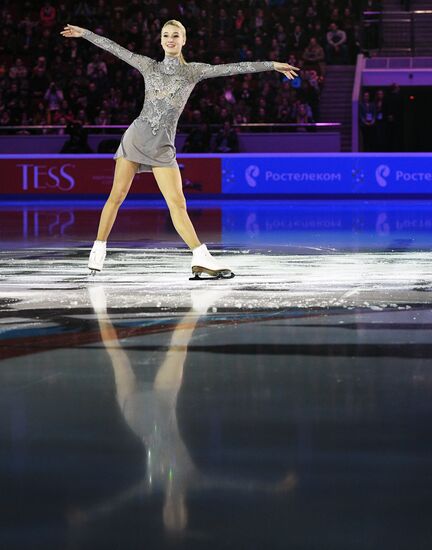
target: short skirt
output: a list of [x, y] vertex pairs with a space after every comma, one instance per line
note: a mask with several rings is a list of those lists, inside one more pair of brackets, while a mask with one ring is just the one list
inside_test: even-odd
[[170, 135], [165, 127], [160, 127], [155, 136], [152, 132], [149, 122], [138, 117], [132, 123], [123, 134], [118, 148], [114, 155], [114, 159], [122, 157], [140, 164], [136, 173], [145, 172], [151, 172], [153, 167], [157, 166], [170, 167], [178, 166], [176, 159], [176, 149], [174, 145], [174, 135]]

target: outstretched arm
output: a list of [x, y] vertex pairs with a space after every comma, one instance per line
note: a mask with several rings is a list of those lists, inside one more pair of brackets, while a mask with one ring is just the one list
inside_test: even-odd
[[151, 59], [145, 56], [134, 53], [107, 38], [94, 33], [90, 30], [68, 24], [60, 34], [67, 38], [74, 38], [83, 37], [97, 46], [108, 51], [120, 59], [126, 62], [141, 72], [147, 69]]
[[270, 61], [260, 61], [256, 62], [242, 62], [216, 65], [212, 65], [203, 63], [191, 63], [190, 65], [195, 77], [196, 83], [207, 78], [211, 78], [221, 76], [227, 76], [239, 74], [259, 72], [274, 70], [281, 72], [291, 79], [295, 78], [297, 75], [296, 73], [299, 69], [286, 63], [282, 63]]

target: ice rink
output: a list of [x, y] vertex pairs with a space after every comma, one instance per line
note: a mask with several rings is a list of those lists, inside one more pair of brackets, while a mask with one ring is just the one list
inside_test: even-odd
[[[214, 253], [231, 266], [237, 277], [229, 280], [190, 281], [190, 254], [175, 238], [162, 206], [130, 205], [119, 221], [103, 272], [91, 279], [85, 270], [98, 208], [79, 205], [11, 207], [0, 210], [3, 219], [0, 279], [0, 449], [2, 521], [0, 548], [88, 549], [185, 548], [337, 550], [430, 549], [432, 378], [432, 245], [430, 205], [354, 203], [321, 203], [228, 205], [192, 204], [191, 212]], [[150, 219], [152, 234], [140, 230]]]

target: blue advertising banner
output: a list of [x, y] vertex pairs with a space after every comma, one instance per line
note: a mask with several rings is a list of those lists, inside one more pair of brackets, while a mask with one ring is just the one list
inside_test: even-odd
[[369, 194], [432, 194], [432, 154], [336, 154], [319, 154], [247, 154], [231, 156], [224, 155], [222, 161], [222, 193], [227, 194], [287, 194], [292, 195], [303, 194], [350, 194], [354, 195]]

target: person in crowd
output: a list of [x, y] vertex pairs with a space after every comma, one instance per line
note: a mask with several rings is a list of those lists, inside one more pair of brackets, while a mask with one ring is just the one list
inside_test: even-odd
[[312, 113], [312, 117], [314, 122], [319, 121], [320, 115], [320, 101], [321, 87], [323, 83], [323, 77], [319, 76], [314, 69], [302, 71], [303, 75], [303, 79], [301, 89], [304, 98], [306, 102], [310, 106]]
[[89, 120], [88, 115], [85, 108], [81, 108], [79, 109], [75, 119], [77, 123], [82, 124], [80, 125], [85, 126], [89, 124]]
[[41, 27], [50, 29], [55, 26], [56, 20], [56, 9], [49, 1], [45, 1], [42, 7], [41, 7], [39, 16]]
[[65, 98], [62, 90], [58, 88], [55, 82], [51, 82], [49, 86], [44, 95], [44, 99], [47, 105], [47, 121], [49, 125], [51, 125], [55, 114], [55, 112], [59, 111], [61, 101]]
[[246, 17], [243, 9], [238, 9], [235, 17], [234, 18], [234, 27], [236, 44], [242, 44], [247, 39], [247, 35], [248, 29]]
[[35, 41], [35, 32], [32, 27], [25, 26], [19, 34], [17, 40], [17, 51], [19, 55], [27, 58], [31, 56], [33, 49]]
[[19, 40], [17, 34], [11, 29], [7, 27], [3, 26], [0, 33], [0, 56], [4, 59], [10, 59], [16, 56], [18, 51], [19, 45]]
[[46, 70], [41, 66], [36, 68], [36, 70], [33, 74], [30, 80], [30, 86], [32, 91], [32, 95], [35, 100], [39, 99], [43, 97], [48, 87], [50, 82], [47, 75]]
[[288, 57], [288, 63], [290, 63], [294, 61], [296, 61], [296, 65], [294, 66], [300, 66], [298, 67], [303, 68], [303, 63], [301, 59], [299, 59], [295, 53], [291, 52]]
[[347, 49], [347, 37], [345, 31], [339, 28], [335, 22], [332, 22], [327, 33], [326, 37], [327, 43], [326, 48], [327, 56], [327, 60], [329, 64], [345, 64], [348, 62]]
[[222, 37], [231, 36], [233, 29], [233, 22], [231, 18], [227, 14], [226, 10], [222, 7], [219, 11], [219, 15], [215, 23], [215, 29], [218, 37]]
[[201, 124], [191, 129], [186, 139], [182, 149], [182, 153], [207, 153], [211, 151], [211, 139], [212, 135], [209, 124], [206, 122], [201, 122]]
[[72, 16], [80, 20], [85, 20], [91, 22], [94, 14], [94, 9], [89, 2], [84, 0], [76, 3], [73, 12]]
[[307, 127], [302, 125], [308, 124], [314, 122], [311, 108], [309, 105], [298, 100], [295, 109], [295, 123], [298, 124], [297, 131], [304, 132], [302, 131], [307, 131]]
[[321, 21], [316, 21], [309, 33], [311, 37], [312, 35], [316, 38], [318, 44], [325, 48], [326, 44], [326, 34]]
[[37, 104], [35, 112], [34, 110], [33, 119], [33, 124], [36, 125], [48, 125], [47, 112], [47, 110], [44, 101], [40, 100]]
[[298, 20], [301, 18], [304, 10], [304, 8], [303, 4], [304, 4], [303, 0], [291, 0], [290, 4], [290, 10], [293, 16]]
[[312, 28], [315, 23], [319, 20], [318, 9], [317, 5], [311, 4], [309, 4], [306, 10], [305, 17], [306, 25], [309, 29], [309, 25]]
[[325, 71], [325, 54], [324, 50], [317, 41], [316, 37], [311, 37], [308, 45], [303, 52], [302, 57], [306, 69], [313, 69], [323, 75]]
[[262, 60], [266, 57], [267, 51], [267, 50], [264, 46], [263, 41], [261, 36], [256, 36], [254, 40], [253, 53], [253, 57], [258, 60]]
[[75, 121], [68, 124], [66, 129], [66, 133], [70, 136], [68, 141], [66, 141], [61, 150], [60, 153], [67, 154], [80, 154], [93, 153], [92, 149], [87, 142], [88, 136], [87, 130], [83, 127], [79, 121]]
[[95, 121], [95, 125], [101, 126], [105, 126], [111, 124], [110, 116], [109, 115], [105, 109], [101, 109], [99, 113], [95, 118], [94, 123]]
[[359, 107], [360, 121], [360, 125], [363, 141], [363, 151], [373, 151], [374, 145], [375, 117], [375, 104], [371, 101], [370, 92], [368, 91], [364, 91]]
[[279, 24], [276, 25], [275, 33], [275, 37], [280, 47], [281, 51], [285, 51], [287, 47], [288, 41], [288, 35], [286, 31], [285, 30], [283, 25], [279, 23]]
[[39, 55], [36, 61], [36, 65], [35, 65], [32, 70], [32, 74], [35, 75], [38, 71], [39, 69], [43, 69], [45, 72], [47, 69], [47, 60], [46, 56], [41, 55], [40, 57]]
[[237, 133], [228, 120], [225, 120], [223, 126], [216, 135], [215, 140], [214, 151], [221, 153], [235, 153], [239, 151], [239, 146]]
[[255, 12], [255, 14], [252, 20], [252, 28], [253, 28], [255, 32], [259, 32], [265, 29], [265, 19], [264, 10], [261, 8], [257, 8]]
[[60, 104], [60, 109], [54, 113], [53, 124], [65, 124], [73, 121], [74, 117], [74, 114], [67, 99], [63, 99]]
[[17, 79], [19, 80], [27, 78], [28, 74], [28, 69], [24, 64], [23, 60], [21, 58], [17, 58], [14, 65], [10, 67], [9, 72], [9, 78], [13, 80], [13, 79]]
[[87, 66], [87, 71], [86, 73], [90, 80], [96, 81], [103, 80], [107, 76], [108, 72], [107, 66], [104, 60], [102, 59], [100, 54], [97, 51], [93, 56], [92, 60]]
[[387, 121], [388, 117], [387, 110], [387, 105], [384, 90], [382, 89], [378, 89], [375, 94], [375, 122], [374, 151], [388, 151], [387, 134]]
[[393, 83], [387, 95], [387, 124], [388, 144], [388, 148], [390, 152], [403, 151], [404, 149], [403, 136], [403, 100], [399, 84]]
[[9, 112], [6, 110], [2, 110], [4, 111], [0, 111], [0, 126], [7, 126], [11, 125], [11, 118]]
[[307, 38], [306, 33], [303, 27], [299, 24], [297, 24], [294, 29], [294, 31], [289, 38], [289, 47], [297, 54], [301, 55], [301, 52], [303, 52], [307, 44]]
[[96, 82], [90, 82], [84, 73], [83, 67], [77, 65], [74, 70], [72, 78], [70, 80], [70, 85], [76, 87], [81, 90], [86, 90], [89, 96], [93, 91], [93, 85], [96, 89]]

